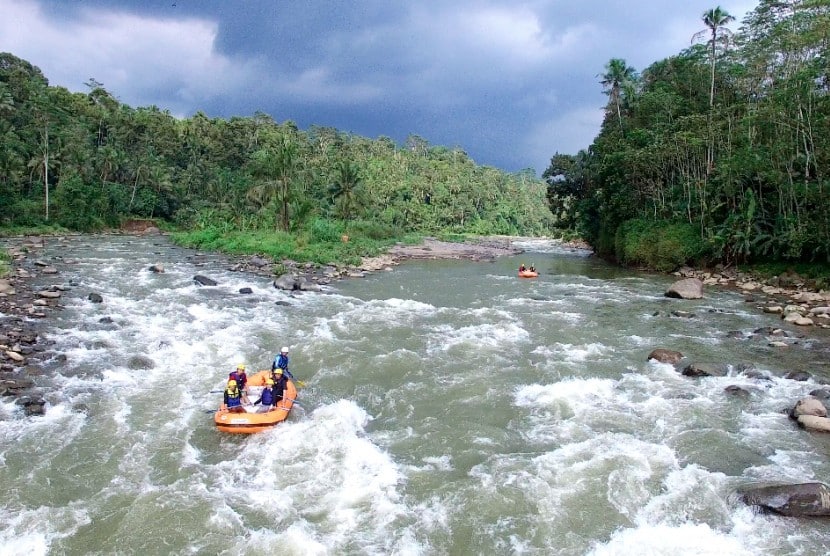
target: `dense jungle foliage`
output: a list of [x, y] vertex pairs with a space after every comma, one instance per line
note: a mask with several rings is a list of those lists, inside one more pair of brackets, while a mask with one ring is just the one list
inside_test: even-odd
[[599, 253], [625, 263], [670, 269], [686, 261], [720, 261], [726, 264], [765, 261], [830, 263], [830, 68], [830, 0], [761, 0], [735, 33], [729, 30], [735, 19], [719, 7], [702, 15], [701, 30], [686, 51], [654, 63], [639, 74], [621, 59], [611, 59], [600, 78], [609, 98], [602, 130], [589, 149], [575, 155], [555, 154], [543, 176], [548, 181], [551, 205], [560, 222], [573, 224]]
[[372, 246], [372, 242], [404, 237], [408, 234], [550, 234], [555, 222], [546, 202], [546, 184], [530, 170], [514, 174], [474, 163], [462, 149], [433, 146], [414, 134], [400, 147], [388, 138], [369, 139], [321, 126], [302, 131], [292, 122], [277, 123], [267, 114], [219, 119], [199, 113], [182, 120], [155, 106], [134, 108], [121, 103], [95, 79], [87, 81], [88, 93], [73, 93], [62, 87], [51, 86], [39, 69], [7, 52], [0, 57], [0, 227], [26, 227], [56, 224], [72, 230], [87, 231], [116, 226], [125, 219], [153, 218], [190, 232], [191, 242], [257, 252], [255, 241], [271, 243], [273, 254], [298, 253], [310, 261], [332, 258], [324, 244], [348, 243], [346, 257]]

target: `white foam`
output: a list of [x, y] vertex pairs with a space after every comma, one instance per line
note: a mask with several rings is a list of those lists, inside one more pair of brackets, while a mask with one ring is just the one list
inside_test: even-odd
[[430, 333], [430, 344], [428, 351], [432, 353], [439, 351], [446, 351], [459, 347], [466, 347], [477, 350], [488, 349], [495, 351], [505, 350], [505, 346], [524, 341], [529, 338], [529, 333], [517, 323], [502, 321], [494, 324], [490, 323], [458, 327], [450, 325], [440, 325]]
[[679, 554], [693, 554], [697, 556], [754, 556], [755, 553], [744, 548], [738, 540], [715, 530], [705, 524], [685, 523], [678, 526], [661, 524], [622, 529], [614, 533], [612, 537], [607, 543], [595, 545], [588, 554], [592, 556], [627, 556], [636, 555], [663, 556], [675, 556]]

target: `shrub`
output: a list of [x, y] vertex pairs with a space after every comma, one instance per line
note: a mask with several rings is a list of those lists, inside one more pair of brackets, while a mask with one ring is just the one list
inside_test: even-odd
[[310, 221], [308, 228], [311, 242], [319, 243], [340, 241], [341, 236], [344, 234], [345, 228], [342, 222], [315, 218]]
[[664, 272], [671, 271], [685, 264], [698, 264], [703, 262], [708, 252], [708, 248], [693, 225], [685, 222], [670, 223], [641, 219], [633, 219], [625, 222], [618, 228], [614, 240], [614, 248], [617, 259], [623, 265], [642, 265]]

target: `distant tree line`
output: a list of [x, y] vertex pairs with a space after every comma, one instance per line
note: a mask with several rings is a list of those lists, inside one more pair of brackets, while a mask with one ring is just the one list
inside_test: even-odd
[[830, 261], [830, 0], [762, 0], [745, 19], [738, 33], [728, 27], [735, 19], [719, 6], [702, 14], [701, 32], [691, 39], [689, 48], [674, 56], [654, 63], [639, 74], [622, 59], [611, 59], [599, 79], [609, 97], [603, 127], [590, 148], [575, 155], [555, 154], [543, 175], [557, 223], [573, 226], [602, 254], [626, 263], [666, 269], [697, 260], [720, 261], [728, 264], [757, 261]]
[[401, 146], [386, 137], [369, 139], [321, 126], [302, 131], [291, 120], [279, 124], [267, 114], [257, 113], [250, 117], [210, 118], [200, 112], [182, 120], [155, 106], [134, 108], [120, 102], [95, 79], [89, 79], [87, 93], [73, 93], [63, 87], [51, 86], [38, 68], [8, 52], [0, 55], [0, 226], [35, 226], [54, 223], [79, 231], [115, 226], [129, 218], [160, 218], [185, 229], [254, 230], [292, 232], [328, 221], [360, 225], [386, 237], [404, 233], [546, 234], [553, 230], [554, 219], [548, 208], [545, 183], [530, 170], [513, 173], [475, 164], [463, 149], [434, 146], [414, 134]]

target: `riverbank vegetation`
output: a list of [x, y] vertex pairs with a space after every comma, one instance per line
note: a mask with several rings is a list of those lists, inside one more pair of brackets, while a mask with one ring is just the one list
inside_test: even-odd
[[9, 275], [11, 268], [11, 258], [6, 249], [0, 248], [0, 278], [4, 278]]
[[39, 69], [7, 52], [0, 55], [0, 228], [54, 226], [83, 232], [111, 228], [133, 219], [152, 219], [186, 245], [318, 262], [349, 261], [421, 235], [547, 235], [585, 238], [600, 256], [628, 265], [671, 270], [683, 264], [770, 267], [802, 265], [810, 274], [830, 276], [830, 63], [830, 1], [796, 0], [784, 3], [762, 0], [739, 26], [726, 11], [716, 7], [702, 14], [699, 32], [688, 49], [637, 72], [621, 58], [610, 59], [599, 79], [608, 97], [603, 126], [590, 148], [573, 155], [556, 153], [539, 181], [532, 170], [510, 173], [477, 164], [459, 147], [435, 146], [413, 134], [401, 145], [386, 137], [371, 139], [317, 125], [302, 131], [290, 120], [280, 123], [262, 112], [248, 117], [210, 118], [201, 112], [183, 120], [156, 106], [134, 108], [120, 102], [95, 79], [89, 78], [85, 94], [50, 85]]
[[0, 59], [0, 227], [58, 225], [70, 230], [89, 231], [117, 227], [125, 220], [152, 219], [187, 244], [233, 251], [250, 251], [318, 262], [356, 258], [414, 234], [496, 234], [551, 235], [556, 223], [546, 201], [547, 185], [530, 170], [514, 173], [476, 164], [460, 147], [436, 147], [414, 134], [402, 146], [385, 137], [371, 139], [316, 125], [303, 132], [291, 121], [279, 123], [263, 112], [249, 117], [211, 118], [200, 112], [180, 120], [156, 106], [134, 108], [120, 102], [99, 82], [90, 78], [87, 93], [73, 93], [62, 87], [51, 86], [39, 69], [7, 52]]
[[683, 261], [694, 264], [755, 265], [758, 269], [802, 265], [805, 270], [830, 276], [830, 68], [830, 2], [807, 0], [781, 2], [761, 0], [735, 33], [735, 19], [719, 7], [702, 14], [701, 31], [688, 49], [637, 72], [621, 58], [611, 59], [600, 78], [608, 99], [603, 127], [590, 148], [575, 155], [555, 154], [543, 176], [548, 181], [551, 206], [559, 221], [571, 223], [601, 255], [628, 264], [669, 270]]

